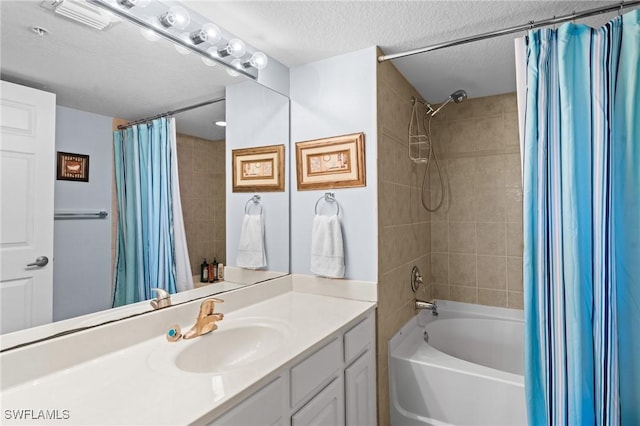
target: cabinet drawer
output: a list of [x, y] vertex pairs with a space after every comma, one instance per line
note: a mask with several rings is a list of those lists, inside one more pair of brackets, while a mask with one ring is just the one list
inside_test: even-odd
[[374, 337], [374, 323], [373, 321], [374, 315], [370, 315], [354, 327], [345, 333], [344, 338], [344, 359], [346, 364], [348, 364], [371, 345]]
[[288, 418], [285, 419], [284, 407], [285, 381], [280, 377], [253, 394], [226, 413], [219, 417], [209, 424], [209, 426], [217, 425], [226, 426], [253, 426], [276, 425], [283, 425], [288, 424]]
[[291, 369], [291, 406], [295, 407], [312, 393], [317, 391], [321, 385], [328, 381], [338, 370], [342, 368], [342, 347], [340, 339], [335, 339]]

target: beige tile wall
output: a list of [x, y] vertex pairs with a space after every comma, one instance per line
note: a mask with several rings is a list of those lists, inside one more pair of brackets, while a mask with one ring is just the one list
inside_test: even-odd
[[205, 257], [209, 263], [215, 257], [218, 262], [226, 264], [225, 211], [225, 140], [213, 141], [185, 135], [177, 134], [178, 168], [182, 206], [190, 260], [193, 275], [200, 275], [200, 265]]
[[[449, 104], [432, 121], [433, 142], [441, 156], [441, 164], [447, 186], [443, 208], [431, 216], [431, 284], [434, 298], [505, 307], [522, 308], [523, 301], [522, 274], [522, 194], [516, 96], [511, 94], [470, 99], [460, 104]], [[431, 169], [431, 191], [434, 198], [439, 194], [439, 180]]]
[[[414, 295], [410, 287], [410, 274], [413, 266], [417, 264], [425, 278], [430, 276], [430, 215], [421, 207], [420, 189], [425, 167], [416, 165], [408, 158], [407, 135], [411, 109], [411, 96], [420, 96], [389, 61], [378, 66], [378, 184], [378, 289], [377, 336], [378, 424], [384, 426], [389, 424], [388, 358], [387, 351], [388, 340], [414, 315]], [[419, 289], [417, 298], [428, 299], [430, 295], [429, 286]], [[429, 198], [429, 188], [427, 184], [425, 197]]]
[[[378, 66], [378, 220], [379, 234], [377, 335], [378, 425], [389, 425], [389, 403], [387, 342], [415, 313], [413, 305], [414, 298], [426, 299], [435, 298], [498, 306], [522, 308], [522, 194], [515, 94], [470, 99], [460, 104], [449, 104], [432, 122], [432, 139], [439, 154], [445, 185], [445, 203], [437, 213], [428, 213], [422, 208], [420, 198], [422, 180], [425, 166], [416, 165], [408, 158], [407, 135], [411, 109], [411, 97], [421, 97], [389, 61]], [[436, 169], [432, 163], [425, 193], [433, 207], [440, 190]], [[409, 277], [412, 266], [417, 264], [428, 283], [415, 296], [410, 289]]]

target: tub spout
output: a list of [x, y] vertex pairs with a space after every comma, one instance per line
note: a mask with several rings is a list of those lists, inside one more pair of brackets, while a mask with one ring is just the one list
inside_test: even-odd
[[435, 300], [431, 301], [432, 302], [417, 300], [416, 298], [415, 304], [415, 308], [418, 310], [431, 310], [433, 315], [436, 316], [438, 315], [437, 308], [437, 304]]

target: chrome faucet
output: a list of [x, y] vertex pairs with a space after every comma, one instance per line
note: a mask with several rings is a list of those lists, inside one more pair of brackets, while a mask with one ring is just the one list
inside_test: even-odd
[[217, 298], [209, 298], [202, 302], [198, 316], [194, 325], [188, 332], [183, 335], [183, 339], [189, 339], [210, 333], [218, 328], [216, 322], [223, 320], [224, 314], [214, 312], [216, 302], [221, 303], [225, 301]]
[[431, 301], [432, 302], [417, 300], [416, 298], [415, 305], [415, 309], [420, 310], [431, 310], [433, 315], [436, 316], [438, 315], [437, 308], [437, 304], [435, 300]]

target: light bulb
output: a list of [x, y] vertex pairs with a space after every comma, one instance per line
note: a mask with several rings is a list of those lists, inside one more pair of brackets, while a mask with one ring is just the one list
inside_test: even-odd
[[267, 66], [268, 62], [268, 57], [264, 53], [260, 52], [255, 52], [248, 61], [241, 64], [246, 68], [251, 67], [255, 68], [259, 70], [263, 69]]
[[[191, 34], [191, 37], [194, 43], [197, 44], [204, 42], [209, 42], [207, 43], [213, 44], [217, 43], [220, 39], [221, 35], [219, 27], [214, 24], [210, 23], [205, 23], [201, 29]], [[194, 33], [197, 33], [197, 39], [200, 40], [199, 42], [194, 39]]]
[[171, 8], [159, 17], [159, 20], [162, 25], [167, 28], [185, 29], [190, 23], [190, 18], [189, 14], [186, 9], [180, 6], [172, 6]]
[[[238, 70], [242, 70], [242, 63], [240, 59], [235, 59], [230, 63], [231, 67], [232, 67]], [[231, 68], [227, 68], [227, 72], [230, 76], [235, 77], [239, 76], [239, 73], [235, 71], [235, 70]]]
[[203, 25], [200, 29], [193, 31], [190, 35], [192, 42], [197, 45], [202, 43], [207, 42], [214, 44], [220, 39], [220, 29], [216, 25], [209, 23]]
[[242, 57], [245, 53], [246, 51], [246, 47], [243, 41], [239, 39], [233, 39], [229, 41], [228, 45], [230, 49], [229, 53], [233, 56], [237, 58], [238, 58]]
[[[210, 66], [212, 67], [217, 65], [219, 63], [211, 59], [204, 57], [202, 57], [202, 61], [203, 61], [205, 65]], [[211, 47], [206, 50], [207, 54], [208, 53], [212, 56], [219, 58], [218, 52], [217, 48], [213, 47]]]
[[246, 49], [245, 45], [243, 41], [238, 39], [231, 39], [224, 48], [218, 50], [219, 57], [225, 57], [230, 55], [234, 57], [238, 58], [242, 57], [245, 53]]
[[197, 45], [207, 41], [208, 37], [208, 35], [204, 30], [200, 29], [195, 31], [191, 32], [189, 36], [193, 44]]

